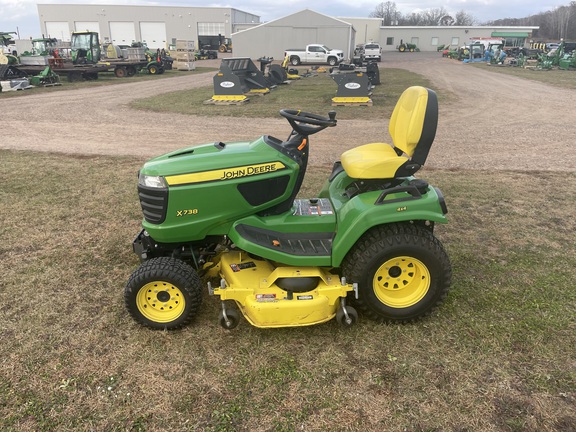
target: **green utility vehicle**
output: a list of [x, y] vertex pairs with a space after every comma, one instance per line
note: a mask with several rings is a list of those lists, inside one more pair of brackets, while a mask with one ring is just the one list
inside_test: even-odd
[[447, 223], [445, 201], [440, 190], [413, 176], [425, 162], [436, 132], [438, 113], [436, 93], [424, 87], [410, 87], [403, 93], [392, 114], [389, 129], [394, 145], [378, 142], [357, 147], [343, 153], [316, 198], [296, 199], [307, 168], [309, 152], [316, 150], [310, 143], [310, 136], [337, 124], [335, 111], [325, 117], [295, 110], [280, 110], [293, 129], [286, 140], [264, 135], [252, 141], [227, 143], [215, 142], [175, 151], [147, 162], [139, 171], [138, 192], [144, 217], [143, 228], [134, 240], [133, 249], [142, 262], [129, 279], [124, 294], [127, 310], [139, 323], [157, 329], [173, 329], [188, 324], [198, 312], [202, 299], [201, 277], [205, 279], [209, 293], [221, 299], [220, 324], [227, 329], [235, 328], [242, 316], [256, 327], [281, 327], [313, 325], [335, 319], [347, 327], [357, 322], [356, 306], [366, 317], [385, 321], [408, 322], [430, 314], [446, 297], [451, 281], [451, 266], [445, 250], [434, 234], [435, 223]]

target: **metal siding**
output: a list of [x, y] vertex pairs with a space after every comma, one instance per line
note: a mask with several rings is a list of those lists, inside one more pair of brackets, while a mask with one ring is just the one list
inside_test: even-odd
[[306, 44], [317, 43], [322, 43], [334, 49], [344, 50], [345, 56], [349, 53], [354, 36], [354, 32], [351, 25], [342, 21], [308, 10], [301, 12], [233, 34], [234, 55], [240, 57], [248, 57], [255, 59], [264, 55], [273, 57], [278, 60], [282, 60], [284, 51], [291, 48], [304, 48]]
[[68, 22], [54, 22], [48, 21], [50, 22], [45, 22], [45, 34], [49, 37], [60, 39], [64, 41], [71, 41], [71, 31]]
[[110, 22], [110, 38], [111, 42], [115, 45], [131, 45], [136, 39], [136, 31], [135, 27], [134, 22]]
[[[75, 21], [98, 21], [101, 32], [100, 37], [102, 41], [111, 39], [110, 22], [134, 22], [136, 41], [142, 41], [139, 22], [164, 22], [166, 34], [165, 40], [182, 39], [197, 41], [197, 22], [221, 22], [225, 24], [226, 32], [225, 36], [229, 37], [232, 33], [233, 22], [236, 16], [250, 23], [254, 21], [259, 22], [260, 17], [230, 8], [208, 7], [141, 6], [126, 5], [51, 4], [37, 4], [38, 13], [40, 21], [40, 27], [44, 31], [46, 22], [60, 22], [67, 23], [72, 30]], [[71, 30], [68, 30], [67, 40], [69, 40]]]
[[100, 26], [98, 22], [90, 21], [77, 21], [74, 23], [74, 27], [75, 31], [87, 31], [100, 33]]
[[[380, 44], [385, 51], [395, 51], [401, 39], [405, 42], [409, 42], [414, 38], [419, 38], [419, 43], [418, 48], [422, 51], [437, 51], [437, 46], [432, 44], [432, 37], [438, 37], [438, 45], [450, 45], [453, 38], [458, 38], [459, 45], [463, 45], [472, 39], [483, 38], [490, 38], [495, 31], [506, 32], [531, 30], [532, 27], [504, 27], [473, 26], [467, 27], [463, 26], [413, 27], [392, 26], [392, 27], [380, 27]], [[386, 41], [387, 37], [394, 37], [394, 45], [386, 45]]]
[[167, 48], [166, 25], [164, 22], [140, 22], [141, 41], [146, 44], [149, 48], [154, 49], [163, 48]]

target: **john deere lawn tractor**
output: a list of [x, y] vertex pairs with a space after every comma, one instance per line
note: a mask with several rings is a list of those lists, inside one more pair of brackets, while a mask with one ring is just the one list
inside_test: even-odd
[[250, 141], [225, 143], [215, 142], [182, 149], [148, 161], [139, 171], [138, 192], [144, 217], [141, 230], [134, 240], [133, 249], [142, 261], [126, 285], [124, 295], [126, 308], [137, 322], [155, 329], [175, 329], [191, 323], [201, 305], [204, 289], [220, 300], [220, 325], [231, 330], [244, 318], [256, 327], [282, 327], [314, 325], [335, 319], [343, 326], [352, 326], [358, 319], [357, 308], [364, 316], [380, 321], [409, 322], [430, 314], [446, 297], [451, 281], [451, 266], [445, 250], [434, 234], [435, 223], [447, 223], [445, 201], [440, 190], [414, 175], [424, 164], [436, 133], [438, 110], [436, 94], [425, 87], [409, 87], [401, 96], [392, 114], [389, 126], [392, 144], [378, 142], [359, 146], [343, 153], [317, 196], [309, 199], [296, 198], [306, 171], [310, 152], [315, 150], [309, 138], [324, 129], [337, 126], [336, 112], [329, 112], [327, 117], [289, 109], [279, 111], [293, 129], [286, 140], [265, 135]]

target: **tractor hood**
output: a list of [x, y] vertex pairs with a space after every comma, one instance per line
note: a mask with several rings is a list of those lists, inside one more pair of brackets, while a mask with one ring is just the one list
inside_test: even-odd
[[293, 192], [296, 188], [300, 165], [285, 152], [281, 152], [280, 141], [272, 137], [264, 136], [252, 142], [212, 143], [178, 150], [148, 161], [140, 170], [138, 190], [144, 217], [143, 228], [157, 241], [167, 243], [198, 240], [212, 234], [217, 235], [227, 234], [234, 222], [249, 215], [291, 205]]
[[[142, 169], [141, 174], [166, 177], [168, 184], [174, 184], [174, 181], [183, 181], [180, 177], [193, 174], [202, 174], [212, 179], [216, 174], [215, 169], [224, 179], [235, 175], [230, 172], [236, 170], [235, 177], [243, 175], [247, 176], [260, 174], [273, 169], [280, 169], [286, 167], [278, 160], [283, 157], [278, 151], [268, 145], [265, 141], [269, 137], [262, 137], [254, 141], [227, 143], [218, 142], [185, 148], [157, 157], [146, 162]], [[258, 170], [259, 165], [273, 163], [279, 162], [268, 168]], [[198, 176], [194, 176], [190, 179], [198, 179]], [[241, 168], [245, 169], [244, 173], [240, 172]]]

